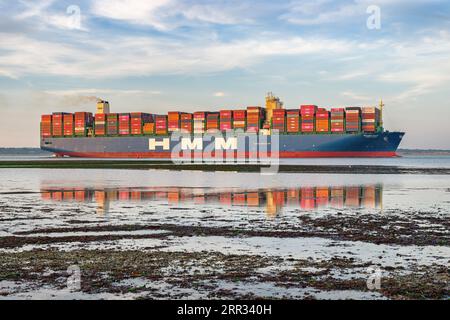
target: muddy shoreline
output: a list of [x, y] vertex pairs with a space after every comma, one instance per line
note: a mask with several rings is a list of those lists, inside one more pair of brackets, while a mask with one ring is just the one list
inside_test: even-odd
[[[333, 277], [333, 270], [340, 269], [353, 270], [367, 267], [371, 264], [361, 264], [351, 259], [333, 259], [329, 261], [320, 261], [266, 257], [257, 255], [225, 255], [218, 252], [205, 252], [123, 251], [94, 251], [80, 250], [69, 252], [63, 252], [55, 250], [35, 251], [2, 255], [2, 267], [0, 273], [0, 279], [18, 283], [31, 283], [36, 287], [50, 286], [63, 291], [66, 285], [67, 268], [73, 265], [79, 266], [81, 270], [81, 291], [85, 294], [100, 294], [105, 293], [121, 295], [133, 292], [138, 299], [189, 299], [193, 298], [216, 299], [263, 299], [267, 297], [236, 290], [238, 286], [244, 284], [250, 286], [257, 284], [282, 288], [285, 292], [304, 291], [302, 298], [313, 299], [316, 292], [325, 291], [346, 291], [353, 290], [369, 294], [365, 278], [337, 279]], [[444, 267], [434, 266], [430, 268], [416, 269], [413, 274], [403, 275], [396, 269], [389, 270], [389, 275], [384, 278], [379, 294], [391, 299], [445, 299], [448, 295], [447, 287], [449, 278], [448, 271]], [[287, 264], [293, 267], [288, 271], [276, 270], [278, 265]], [[150, 284], [163, 284], [171, 290], [159, 290]], [[0, 291], [0, 296], [7, 297], [9, 293]], [[278, 298], [293, 298], [289, 294]], [[271, 272], [263, 272], [271, 267]]]
[[[357, 299], [448, 299], [448, 286], [450, 275], [447, 266], [435, 263], [425, 266], [415, 262], [413, 256], [405, 256], [405, 261], [411, 260], [411, 264], [388, 265], [376, 260], [363, 261], [351, 255], [333, 256], [326, 258], [300, 258], [288, 255], [280, 256], [242, 253], [234, 254], [205, 249], [193, 251], [180, 249], [171, 249], [170, 241], [177, 239], [225, 237], [231, 239], [273, 238], [288, 239], [323, 237], [335, 241], [358, 241], [397, 246], [413, 245], [422, 246], [450, 246], [449, 235], [436, 233], [432, 230], [421, 229], [409, 221], [383, 217], [363, 216], [357, 218], [364, 222], [349, 230], [345, 227], [356, 224], [352, 217], [339, 217], [340, 223], [327, 219], [301, 219], [302, 230], [254, 230], [241, 227], [215, 227], [168, 224], [95, 224], [79, 221], [68, 221], [73, 227], [36, 228], [32, 230], [15, 232], [13, 236], [0, 238], [1, 259], [0, 266], [0, 283], [8, 283], [7, 289], [0, 286], [0, 298], [16, 298], [39, 295], [43, 288], [50, 288], [54, 297], [85, 298], [177, 299], [264, 299], [268, 298], [291, 299], [320, 299], [336, 293], [336, 298]], [[112, 249], [102, 248], [101, 243], [114, 243], [118, 241], [142, 241], [159, 241], [159, 243], [138, 250], [130, 248]], [[81, 269], [81, 291], [73, 292], [66, 291], [68, 268], [75, 265]], [[382, 287], [376, 291], [368, 290], [366, 269], [379, 266], [383, 271]], [[446, 219], [429, 216], [425, 213], [419, 213], [425, 220], [448, 227]], [[156, 234], [138, 235], [132, 233], [141, 230], [161, 232]], [[400, 232], [393, 232], [400, 224], [404, 229]], [[29, 250], [21, 250], [29, 245], [36, 247]], [[90, 248], [90, 244], [99, 244], [96, 249]], [[63, 248], [68, 245], [74, 245], [68, 250]], [[97, 232], [99, 235], [83, 235]], [[115, 232], [130, 232], [121, 235]], [[100, 235], [108, 231], [109, 235]]]

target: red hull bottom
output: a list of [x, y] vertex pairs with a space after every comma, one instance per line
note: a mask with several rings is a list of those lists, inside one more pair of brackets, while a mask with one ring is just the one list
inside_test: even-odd
[[[351, 151], [339, 152], [306, 151], [304, 152], [282, 152], [277, 156], [280, 158], [384, 158], [397, 157], [398, 155], [393, 151], [365, 152], [355, 152]], [[172, 158], [177, 159], [186, 158], [186, 156], [174, 156], [169, 152], [131, 152], [115, 153], [93, 152], [86, 153], [72, 152], [66, 152], [64, 153], [56, 153], [56, 156], [65, 156], [81, 158], [121, 158], [144, 159], [170, 159]], [[258, 154], [241, 153], [237, 154], [235, 153], [223, 153], [223, 157], [227, 158], [248, 159], [258, 159]], [[276, 157], [275, 153], [274, 155], [260, 155], [260, 158]], [[192, 154], [192, 157], [201, 158], [202, 154]], [[215, 156], [213, 152], [212, 157]], [[191, 157], [190, 154], [188, 159]]]

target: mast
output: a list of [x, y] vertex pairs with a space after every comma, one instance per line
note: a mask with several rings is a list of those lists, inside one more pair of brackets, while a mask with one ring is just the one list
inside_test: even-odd
[[383, 109], [385, 105], [384, 104], [382, 99], [381, 98], [379, 106], [380, 108], [380, 126], [382, 130], [383, 128]]

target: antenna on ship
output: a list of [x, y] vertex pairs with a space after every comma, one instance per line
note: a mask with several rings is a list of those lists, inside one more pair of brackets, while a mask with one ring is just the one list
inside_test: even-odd
[[382, 99], [380, 99], [380, 105], [379, 103], [380, 111], [380, 127], [383, 128], [383, 107], [385, 106]]

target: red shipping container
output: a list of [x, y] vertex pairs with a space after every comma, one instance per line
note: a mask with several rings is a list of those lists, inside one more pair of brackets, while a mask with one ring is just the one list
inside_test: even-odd
[[233, 111], [233, 119], [242, 119], [242, 120], [246, 118], [246, 111], [244, 110], [237, 110]]
[[194, 115], [194, 117], [192, 118], [197, 119], [206, 119], [206, 117], [207, 113], [205, 112], [195, 112]]
[[182, 121], [183, 120], [191, 120], [193, 119], [193, 115], [189, 113], [182, 113], [180, 117]]
[[317, 109], [317, 106], [313, 105], [302, 105], [300, 106], [301, 114], [302, 116], [307, 114], [312, 115], [314, 115]]
[[221, 110], [220, 113], [220, 118], [223, 119], [231, 119], [232, 117], [232, 111], [230, 110]]

